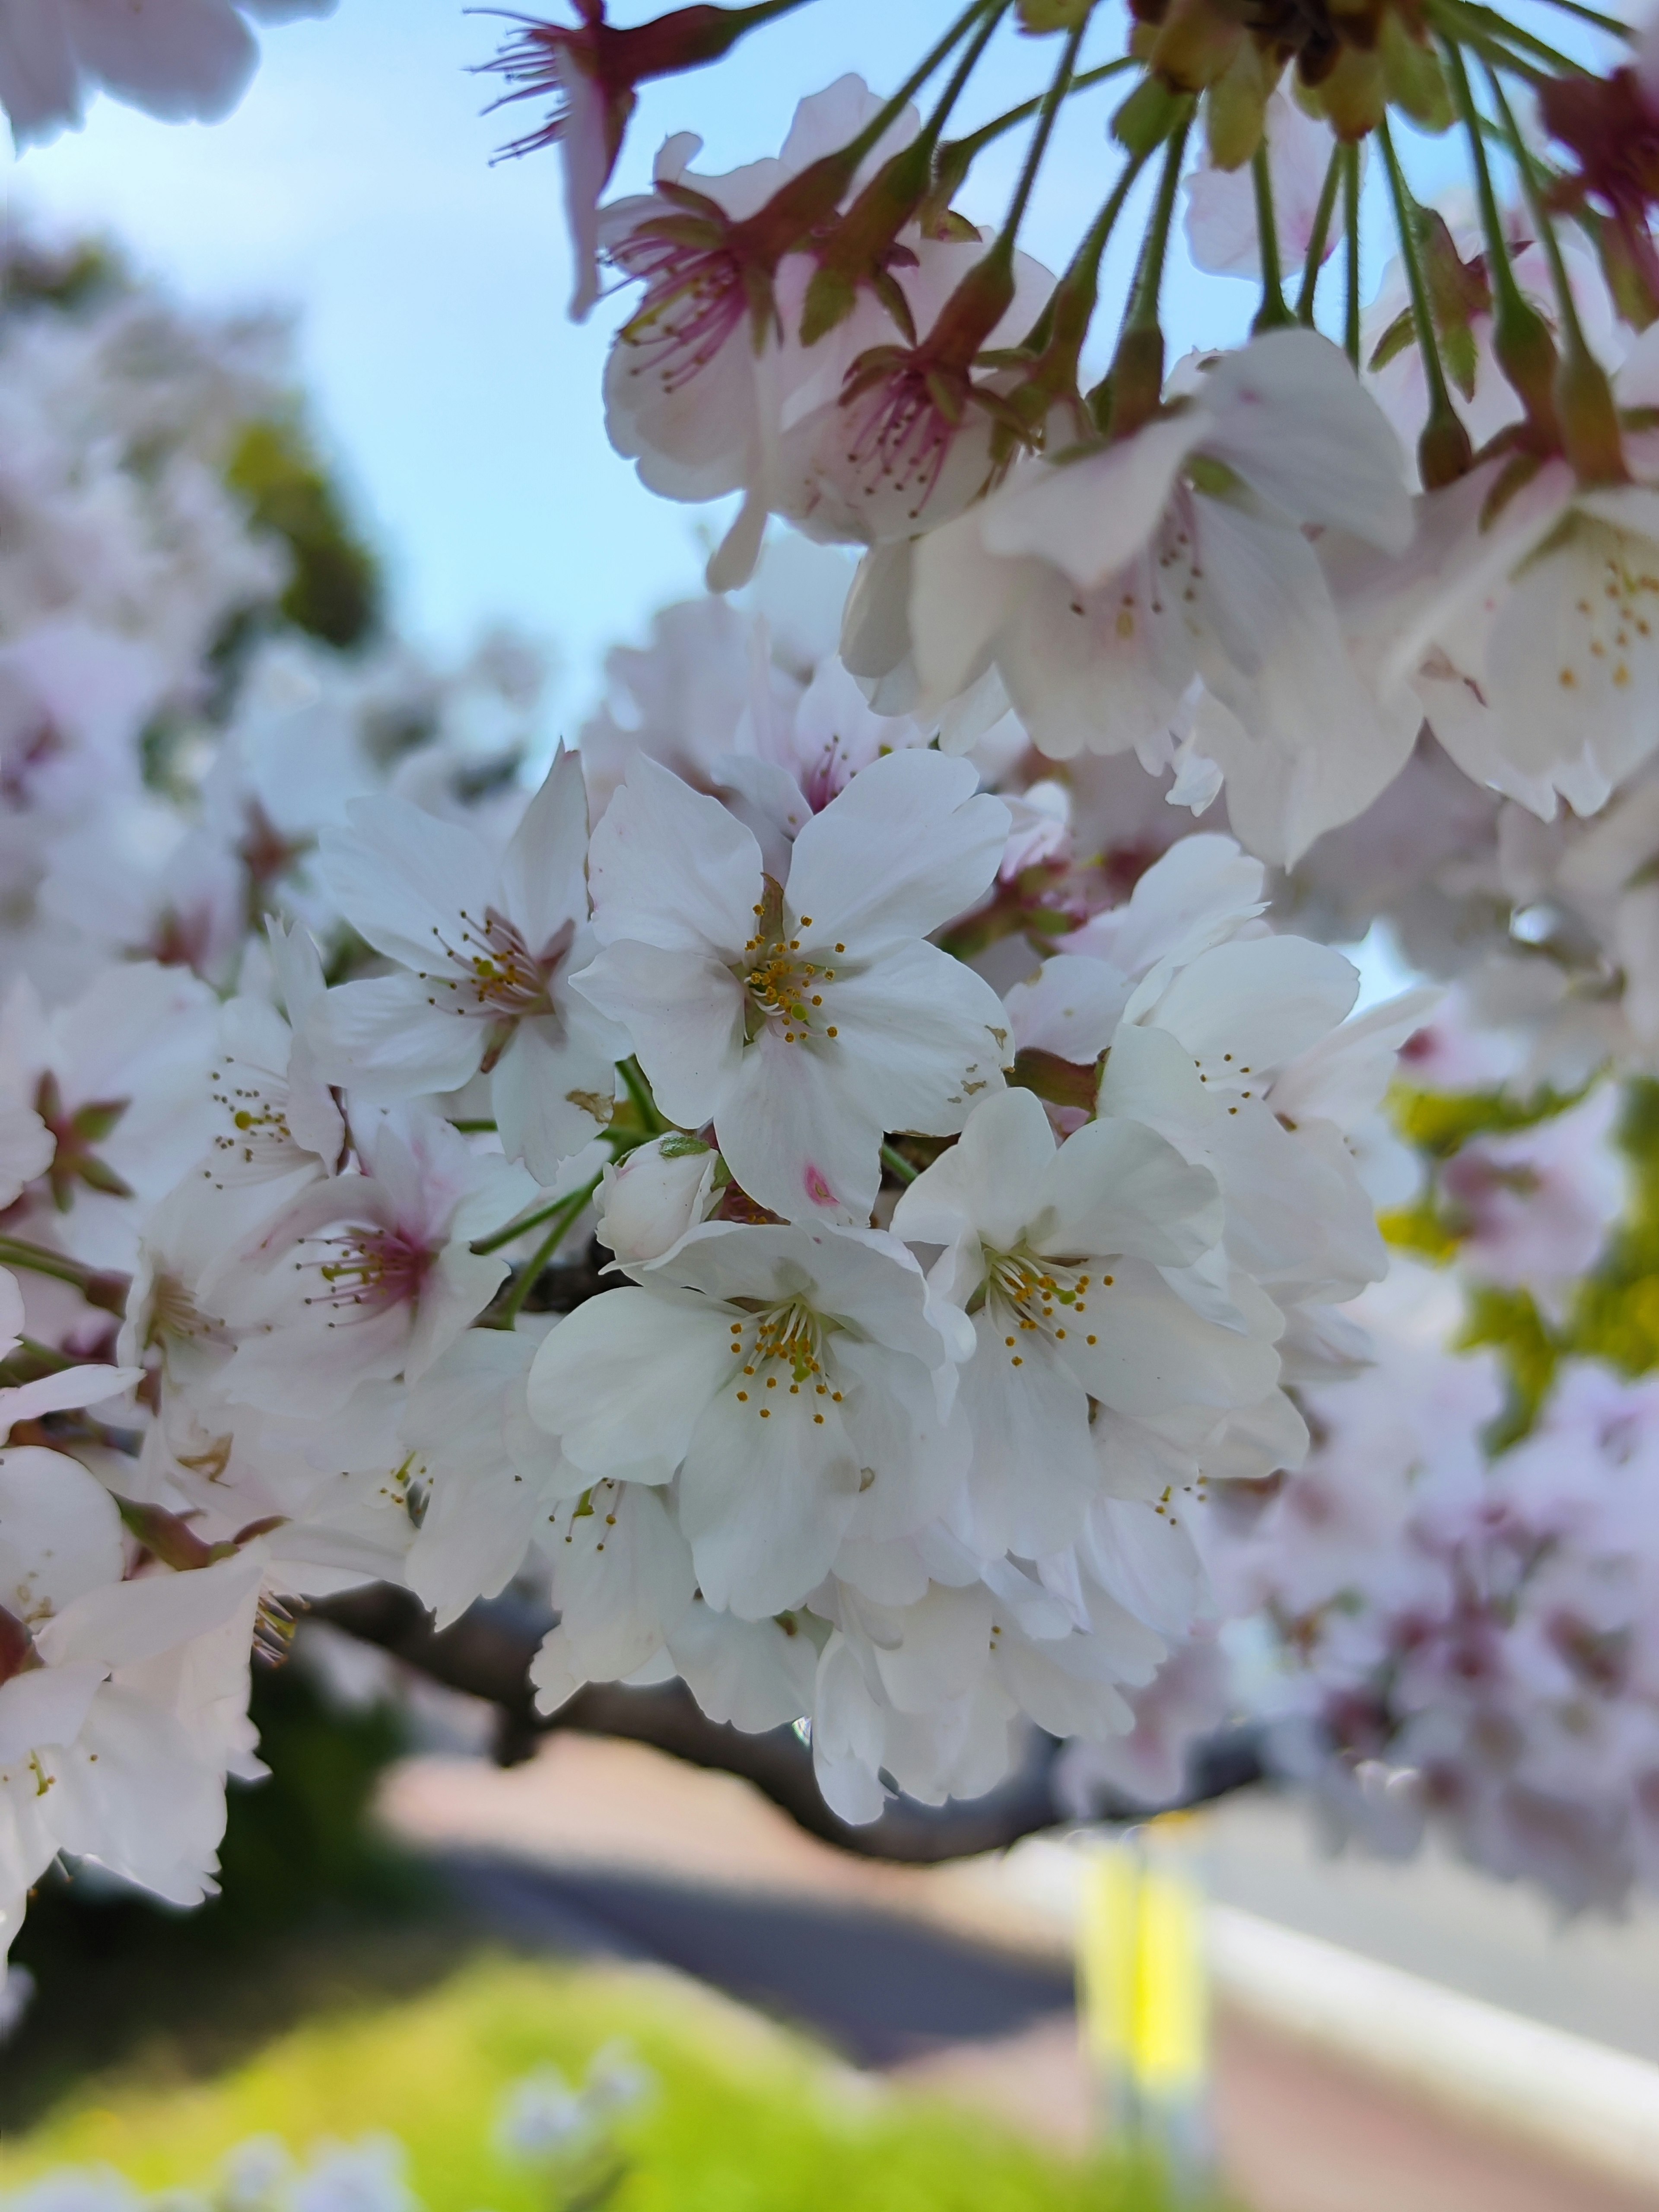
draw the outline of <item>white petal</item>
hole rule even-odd
[[[1080,589],[1093,589],[1121,569],[1144,547],[1160,521],[1180,466],[1197,447],[1208,441],[1212,417],[1201,405],[1152,422],[1127,439],[1056,465],[1043,465],[1016,478],[984,504],[980,527],[988,550],[1006,556],[1034,555],[1053,562]]]
[[[567,922],[586,922],[588,908],[585,868],[588,841],[588,804],[580,760],[577,753],[560,750],[502,856],[501,873],[506,914],[519,928],[532,954],[541,955]]]
[[[540,1427],[558,1438],[568,1457],[596,1476],[617,1475],[636,1481],[666,1482],[672,1477],[705,1407],[727,1378],[729,1328],[724,1311],[666,1291],[623,1287],[586,1301],[557,1326],[536,1353],[526,1386],[530,1414]]]
[[[1060,1149],[1043,1179],[1044,1223],[1036,1249],[1054,1255],[1125,1254],[1164,1265],[1188,1265],[1218,1239],[1224,1214],[1219,1188],[1208,1170],[1188,1164],[1168,1140],[1139,1122],[1101,1118],[1077,1130]]]
[[[465,957],[463,915],[479,927],[489,907],[496,902],[496,870],[481,838],[472,830],[434,817],[409,800],[389,793],[351,802],[347,830],[325,829],[319,842],[324,879],[345,919],[378,951],[416,970],[448,967],[452,957]]]
[[[368,1100],[384,1103],[459,1089],[478,1071],[488,1040],[488,1024],[432,1004],[430,988],[412,974],[402,973],[350,981],[329,989],[313,1009],[306,1033],[319,1071],[327,1081],[354,1089]]]
[[[901,1196],[891,1223],[895,1235],[921,1243],[952,1244],[968,1231],[995,1250],[1012,1250],[1021,1240],[1042,1203],[1043,1178],[1055,1156],[1056,1139],[1044,1108],[1033,1093],[1014,1088],[979,1105],[967,1122],[959,1142],[940,1156]]]
[[[836,1407],[808,1393],[794,1398],[781,1389],[763,1394],[776,1405],[739,1404],[732,1390],[722,1392],[706,1410],[690,1442],[681,1475],[680,1520],[691,1545],[700,1585],[708,1602],[754,1620],[797,1607],[827,1572],[847,1526],[861,1476]]]
[[[629,939],[696,956],[711,950],[725,960],[735,957],[754,933],[756,908],[763,890],[760,848],[750,833],[713,799],[696,791],[642,753],[635,757],[592,840],[589,868],[595,933],[602,945]]]
[[[1358,994],[1359,979],[1352,963],[1333,949],[1297,937],[1241,939],[1211,948],[1178,974],[1156,1009],[1157,1025],[1180,1040],[1212,1081],[1262,1077],[1319,1042],[1347,1015]]]
[[[979,777],[970,763],[920,749],[891,753],[860,772],[824,811],[809,821],[794,842],[787,894],[788,915],[799,922],[805,958],[835,964],[835,941],[844,939],[853,957],[869,958],[908,938],[921,937],[971,908],[994,883],[1006,840],[1009,815],[1000,800],[975,794]]]
[[[744,1058],[745,993],[726,967],[706,948],[665,949],[647,941],[626,940],[607,944],[591,963],[571,978],[572,987],[628,1034],[664,1114],[684,1127],[698,1129],[714,1115],[737,1080]]]

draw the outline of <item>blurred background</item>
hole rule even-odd
[[[1225,2201],[1264,2212],[1600,2212],[1659,2203],[1659,1914],[1565,1925],[1545,1902],[1432,1857],[1401,1868],[1328,1856],[1300,1810],[1260,1791],[1139,1828],[1051,1835],[937,1869],[880,1864],[812,1839],[746,1784],[637,1746],[558,1734],[505,1768],[495,1714],[312,1623],[286,1666],[259,1674],[255,1709],[270,1778],[234,1791],[222,1899],[183,1918],[82,1875],[49,1879],[31,1907],[0,2051],[0,2199],[49,2212],[185,2191],[234,2212],[489,2212],[610,2203],[642,2212],[937,2212]],[[346,649],[381,623],[437,661],[454,661],[503,624],[545,651],[553,672],[526,744],[544,750],[592,708],[611,645],[640,636],[663,602],[693,592],[722,519],[653,500],[605,440],[599,380],[614,308],[567,323],[569,272],[554,161],[490,161],[514,119],[483,114],[501,21],[440,0],[341,0],[336,15],[273,33],[248,95],[222,125],[170,127],[100,100],[85,129],[8,164],[6,218],[36,257],[14,255],[9,288],[67,313],[118,264],[203,314],[290,314],[304,436],[239,448],[240,486],[297,561],[285,619]],[[692,124],[718,169],[775,149],[793,98],[849,69],[896,73],[891,5],[841,0],[785,19],[708,76],[645,93],[617,185],[639,184],[664,133]],[[1025,241],[1056,257],[1092,192],[1108,96],[1073,103]],[[1171,349],[1237,339],[1255,308],[1254,288],[1182,269],[1169,300]],[[1011,185],[1017,141],[974,173],[967,210],[992,219]],[[1040,87],[1046,64],[1034,51],[996,85],[1005,103]],[[902,12],[906,56],[950,11],[917,0]],[[1419,188],[1433,189],[1437,154],[1417,148]]]

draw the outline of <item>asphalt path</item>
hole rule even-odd
[[[1072,2014],[1073,1977],[1062,1965],[1006,1951],[879,1910],[765,1894],[754,1896],[629,1873],[551,1868],[483,1851],[447,1853],[443,1869],[465,1908],[495,1935],[517,1947],[577,1956],[656,1960],[693,1976],[778,2019],[811,2030],[856,2065],[885,2068],[949,2045],[1007,2039],[1046,2017]]]

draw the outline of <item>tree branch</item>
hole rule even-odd
[[[933,1807],[895,1796],[878,1821],[860,1826],[843,1821],[825,1804],[817,1786],[810,1747],[791,1727],[752,1735],[708,1719],[679,1680],[648,1687],[589,1684],[550,1717],[537,1712],[527,1677],[529,1663],[555,1618],[550,1610],[514,1595],[480,1602],[441,1632],[412,1593],[381,1583],[315,1603],[311,1615],[377,1647],[438,1682],[495,1704],[500,1717],[496,1753],[503,1765],[527,1759],[541,1735],[561,1729],[646,1743],[694,1765],[745,1778],[808,1832],[856,1856],[904,1863],[933,1863],[1006,1847],[1026,1835],[1065,1824],[1073,1817],[1057,1794],[1056,1767],[1062,1744],[1034,1729],[1025,1758],[1007,1780],[982,1797]],[[1254,1729],[1228,1729],[1200,1747],[1184,1806],[1207,1802],[1262,1779],[1261,1747]],[[1170,1807],[1149,1807],[1108,1792],[1090,1808],[1097,1819],[1127,1822]]]

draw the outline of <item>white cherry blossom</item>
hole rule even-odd
[[[723,809],[645,757],[636,761],[594,836],[590,868],[600,954],[574,981],[629,1036],[665,1113],[690,1130],[710,1123],[735,1178],[756,1201],[787,1218],[867,1221],[879,1182],[879,1140],[894,1128],[947,1133],[962,1127],[976,1097],[1000,1087],[1007,1036],[1000,1003],[975,975],[927,941],[927,933],[973,904],[993,881],[1006,833],[1006,809],[976,791],[974,770],[928,752],[898,752],[866,769],[793,841],[787,882],[767,879],[756,837]]]
[[[384,1102],[455,1089],[485,1072],[505,1149],[545,1183],[611,1119],[617,1041],[588,999],[569,990],[570,976],[591,952],[585,871],[588,806],[577,757],[562,751],[499,860],[478,835],[392,798],[355,805],[350,831],[325,833],[325,866],[342,914],[398,971],[337,987],[312,1012],[309,1035],[325,1073],[363,1097]]]
[[[638,1271],[635,1285],[588,1301],[555,1329],[535,1358],[529,1384],[531,1415],[558,1439],[566,1460],[592,1477],[678,1486],[678,1512],[706,1601],[757,1620],[799,1604],[829,1570],[844,1538],[900,1533],[922,1525],[947,1504],[966,1457],[966,1431],[951,1415],[955,1374],[918,1265],[898,1240],[869,1230],[709,1224],[691,1231],[669,1256]]]

